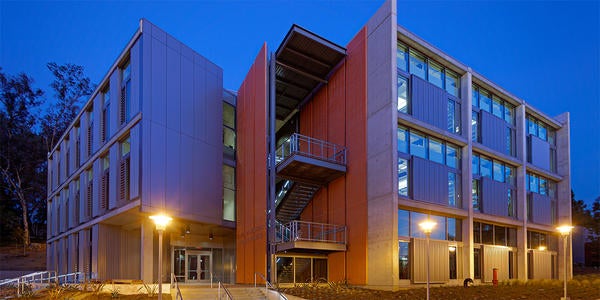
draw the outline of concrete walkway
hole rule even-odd
[[[270,290],[266,291],[264,287],[257,287],[245,285],[226,285],[227,288],[234,300],[279,300],[278,292]],[[212,289],[207,285],[179,285],[182,297],[185,300],[208,299],[219,299],[219,290],[217,285],[214,285]],[[290,300],[304,300],[301,298],[289,295],[284,295]],[[171,296],[174,300],[177,293],[176,289],[171,289]],[[220,291],[222,299],[227,299],[224,291],[222,288]]]

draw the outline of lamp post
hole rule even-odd
[[[568,237],[570,234],[573,228],[573,226],[567,225],[563,225],[557,228],[557,229],[563,238],[563,245],[564,267],[564,288],[563,286],[564,295],[562,299],[567,300],[567,247]]]
[[[154,222],[156,226],[156,231],[157,229],[159,237],[158,254],[158,300],[162,300],[162,241],[163,233],[166,228],[168,224],[172,219],[171,217],[162,214],[150,216],[150,217]]]
[[[436,222],[432,221],[428,218],[428,219],[420,223],[419,222],[419,226],[426,236],[426,246],[427,260],[426,264],[427,270],[426,272],[427,276],[427,300],[431,299],[430,298],[430,270],[429,263],[430,265],[429,248],[430,236],[432,231],[437,224]]]

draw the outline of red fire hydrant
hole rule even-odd
[[[498,284],[498,270],[497,268],[493,268],[493,281],[492,279],[493,286],[497,286]]]

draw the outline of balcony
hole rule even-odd
[[[346,147],[295,133],[276,150],[276,168],[277,176],[290,180],[311,184],[324,185],[335,179],[344,175],[346,171]]]
[[[277,223],[275,230],[275,244],[277,252],[292,250],[315,251],[346,251],[346,227],[338,225],[298,221],[293,221],[286,224]]]

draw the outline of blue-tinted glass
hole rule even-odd
[[[448,93],[456,97],[460,96],[459,95],[458,91],[459,87],[459,82],[458,75],[450,70],[446,69],[445,72],[445,88]]]
[[[539,193],[542,195],[547,195],[547,181],[543,178],[539,178]]]
[[[479,90],[474,86],[473,85],[472,96],[472,106],[477,107],[479,107]]]
[[[399,279],[410,279],[410,265],[409,242],[403,241],[399,241]]]
[[[444,163],[444,144],[440,141],[433,138],[429,138],[429,160],[439,163]]]
[[[514,175],[513,169],[512,167],[506,166],[505,169],[505,182],[509,183],[514,185],[514,180],[513,173]]]
[[[455,133],[456,121],[455,102],[452,100],[448,100],[447,105],[447,130],[450,132]]]
[[[480,97],[479,106],[481,109],[482,110],[489,112],[491,111],[491,99],[490,95],[487,91],[483,90],[480,90]]]
[[[447,217],[448,237],[446,238],[450,241],[454,241],[459,240],[461,240],[456,237],[460,235],[459,231],[458,233],[457,220],[454,218]],[[458,221],[459,222],[460,222],[460,220]]]
[[[428,81],[436,86],[440,88],[443,88],[444,79],[443,76],[443,68],[435,62],[429,61],[428,66]]]
[[[505,148],[506,154],[513,156],[513,135],[512,133],[513,131],[510,127],[506,127],[506,131],[505,129],[506,135],[506,150]]]
[[[494,161],[493,164],[493,179],[500,182],[504,182],[504,176],[505,174],[504,167],[500,162],[496,161]]]
[[[419,134],[412,132],[410,132],[410,154],[423,158],[426,158],[427,153],[426,152],[426,141],[425,137]]]
[[[408,143],[407,139],[408,133],[407,129],[403,127],[398,127],[397,133],[397,137],[398,141],[397,140],[398,150],[399,152],[408,153]]]
[[[436,225],[433,230],[431,234],[431,238],[433,239],[442,240],[446,240],[446,218],[441,216],[430,215],[430,219],[435,222],[436,222]]]
[[[537,124],[535,120],[530,118],[527,118],[528,126],[528,134],[530,134],[536,136],[538,135],[537,130]]]
[[[537,176],[531,175],[530,174],[529,180],[530,178],[529,183],[530,191],[532,192],[539,193],[539,179]]]
[[[515,216],[514,205],[513,193],[512,189],[508,189],[507,192],[507,200],[508,212],[508,216],[513,217]]]
[[[492,177],[492,161],[486,158],[482,157],[480,159],[480,168],[481,176],[486,177]]]
[[[422,213],[416,212],[410,212],[410,236],[413,237],[425,237],[425,235],[419,226],[419,222],[420,223],[427,220],[427,215]]]
[[[403,196],[408,197],[408,162],[406,159],[398,158],[398,191],[399,195]]]
[[[408,65],[407,57],[408,51],[407,47],[399,43],[398,42],[397,59],[397,68],[404,71],[408,71],[407,65]]]
[[[398,76],[397,90],[398,96],[398,111],[404,113],[408,113],[408,86],[407,79],[401,76]]]
[[[512,104],[505,103],[504,108],[504,120],[510,124],[514,124],[514,106],[510,105]]]
[[[409,212],[405,210],[398,210],[398,236],[403,236],[408,237],[409,235]]]
[[[479,129],[478,127],[479,113],[474,111],[472,113],[472,141],[478,142],[479,140]]]
[[[479,156],[474,154],[473,156],[472,154],[472,174],[475,175],[479,175],[479,165],[480,161]]]
[[[448,176],[448,205],[452,207],[456,207],[457,206],[456,195],[456,174],[449,171]]]
[[[480,211],[481,209],[480,201],[479,194],[480,196],[479,189],[479,180],[474,180],[476,179],[472,180],[472,203],[474,211]]]
[[[410,61],[410,65],[409,69],[410,73],[422,78],[422,79],[426,79],[426,68],[425,57],[422,55],[418,53],[411,50],[410,52],[410,56],[409,61]]]
[[[446,148],[446,163],[449,167],[456,168],[457,168],[458,160],[458,150],[456,147],[449,145],[447,145]]]
[[[541,123],[538,127],[538,137],[543,140],[547,140],[547,132],[546,127],[542,124]]]
[[[492,113],[496,116],[500,118],[503,118],[503,109],[502,100],[494,96],[493,98],[492,107]]]

